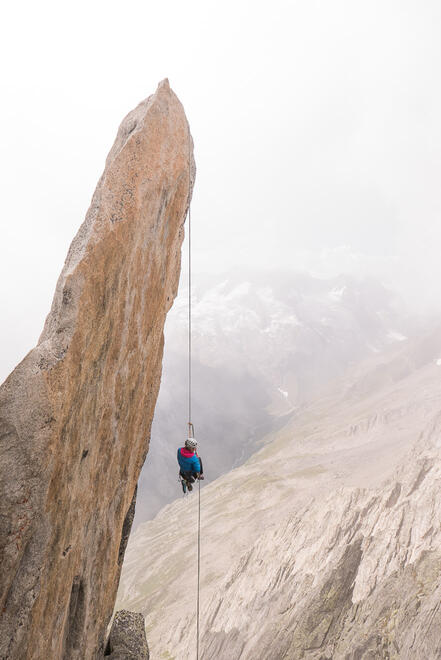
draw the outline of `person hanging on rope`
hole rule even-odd
[[[185,446],[178,449],[177,454],[177,458],[180,469],[179,475],[181,480],[183,490],[185,494],[187,488],[191,492],[193,488],[192,484],[198,479],[203,480],[204,479],[203,472],[203,466],[201,458],[196,454],[197,441],[193,438],[188,438],[185,443]]]

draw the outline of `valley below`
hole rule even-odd
[[[439,360],[441,333],[437,328],[422,340],[408,341],[367,358],[337,380],[318,399],[287,417],[284,426],[264,437],[264,446],[241,465],[201,489],[201,659],[306,659],[323,660],[383,658],[424,659],[441,657],[441,593],[440,508],[441,384]],[[117,601],[117,609],[126,608],[144,613],[152,657],[184,660],[195,657],[197,562],[197,493],[169,504],[151,521],[141,524],[129,540]]]

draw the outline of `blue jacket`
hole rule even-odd
[[[180,468],[182,472],[189,472],[195,474],[201,472],[201,464],[199,458],[196,453],[189,452],[185,447],[180,447],[177,452],[177,458]]]

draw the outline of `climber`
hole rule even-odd
[[[187,487],[190,492],[193,488],[192,485],[196,479],[203,480],[203,467],[201,458],[196,454],[197,441],[193,438],[188,438],[185,443],[185,446],[178,449],[177,454],[177,458],[180,469],[179,475],[181,480],[183,491],[185,494]]]

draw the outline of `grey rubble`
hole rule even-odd
[[[149,651],[145,631],[144,617],[139,613],[133,613],[125,610],[122,610],[116,613],[110,632],[106,652],[106,657],[110,660],[149,660]]]

